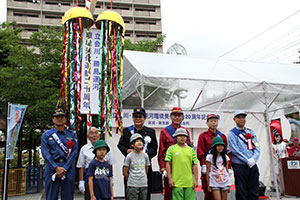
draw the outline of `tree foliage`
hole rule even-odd
[[[0,100],[4,110],[8,101],[15,104],[23,104],[28,105],[24,121],[24,134],[35,133],[34,136],[39,138],[42,132],[49,128],[51,124],[51,114],[56,104],[59,94],[60,84],[60,73],[62,53],[62,31],[53,28],[41,27],[41,31],[33,33],[26,45],[22,42],[20,34],[23,29],[16,28],[15,24],[4,23],[0,31],[1,45],[1,49],[4,49],[6,54],[2,57],[3,63],[1,63],[0,74]]]
[[[55,27],[47,27],[41,26],[39,31],[32,34],[29,40],[24,43],[21,38],[22,28],[18,28],[17,24],[15,23],[3,23],[0,32],[0,113],[5,113],[7,102],[18,104],[24,104],[28,106],[25,116],[23,129],[25,137],[28,137],[28,133],[33,133],[33,139],[36,138],[39,140],[41,134],[52,126],[51,118],[51,114],[58,101],[60,86],[60,74],[62,58],[63,38],[64,29]],[[153,52],[157,52],[157,46],[162,45],[164,36],[160,36],[155,40],[144,40],[134,43],[126,39],[124,49],[131,50]],[[162,96],[169,91],[156,93]],[[155,102],[158,99],[153,98]]]
[[[124,49],[127,50],[141,51],[148,52],[157,52],[158,50],[158,46],[161,46],[163,43],[165,36],[159,35],[155,40],[147,39],[138,41],[137,43],[132,43],[129,39],[125,39],[124,45]]]

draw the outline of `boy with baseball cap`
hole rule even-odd
[[[166,153],[168,148],[173,145],[177,143],[174,137],[175,132],[178,128],[182,128],[186,129],[188,136],[189,134],[186,128],[182,127],[181,124],[184,118],[184,114],[182,109],[179,107],[174,107],[171,111],[170,115],[171,123],[171,124],[162,129],[160,133],[159,146],[158,158],[158,162],[159,166],[164,178],[164,200],[168,200],[172,199],[172,191],[168,183],[168,175],[166,169],[166,164],[165,159]],[[188,145],[190,143],[190,139],[188,137],[187,142]]]
[[[129,153],[126,157],[124,162],[123,169],[124,176],[127,181],[127,188],[126,199],[129,200],[135,199],[138,200],[146,200],[147,198],[148,185],[147,182],[147,173],[150,165],[150,161],[148,155],[144,152],[142,151],[144,144],[144,139],[141,134],[135,133],[130,138],[130,142],[133,147],[133,151]]]
[[[168,181],[169,185],[172,189],[172,200],[195,200],[196,197],[194,188],[196,188],[198,184],[198,166],[197,168],[198,161],[194,149],[186,144],[189,136],[185,128],[178,128],[172,137],[176,138],[177,144],[170,146],[167,151],[165,159],[166,163],[166,168],[168,175]]]

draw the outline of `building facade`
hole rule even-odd
[[[7,21],[9,22],[16,21],[18,25],[24,28],[22,35],[22,39],[29,39],[30,35],[35,31],[38,31],[40,25],[53,26],[62,26],[61,21],[63,14],[69,9],[76,6],[77,0],[7,0]],[[114,0],[112,6],[112,10],[118,12],[123,17],[126,28],[125,39],[130,39],[133,43],[143,39],[156,39],[158,35],[162,35],[161,16],[161,11],[160,0]],[[111,9],[111,0],[98,1],[94,12],[94,20],[102,11]],[[78,6],[81,7],[85,7],[85,0],[78,0]],[[159,49],[163,49],[160,46]]]

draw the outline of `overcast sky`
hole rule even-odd
[[[296,35],[300,35],[300,13],[296,12],[300,10],[300,0],[208,0],[161,0],[162,23],[163,33],[167,35],[164,44],[164,53],[172,44],[177,43],[183,45],[186,49],[189,56],[207,58],[217,58],[261,33],[278,23],[279,24],[265,33],[230,53],[221,58],[229,58],[243,60],[248,59],[252,59],[251,55],[257,53],[253,60],[262,61],[288,62],[295,60],[295,55],[300,48],[295,39]],[[0,0],[0,20],[4,22],[6,15],[6,0]],[[282,49],[281,54],[274,55],[272,59],[267,56],[261,56],[261,59],[256,59],[261,55],[272,55],[272,52],[268,54],[267,49],[278,49]],[[287,59],[283,60],[284,54]]]
[[[208,0],[161,0],[162,10],[163,32],[167,35],[164,47],[165,52],[173,43],[178,43],[182,45],[186,48],[188,55],[196,57],[218,58],[220,56],[266,30],[299,10],[300,8],[300,0],[242,0]],[[297,13],[261,36],[229,54],[223,57],[238,59],[243,59],[252,53],[266,47],[261,40],[270,42],[274,45],[288,37],[290,31],[295,27],[300,25],[299,17],[300,13]]]

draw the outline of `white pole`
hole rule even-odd
[[[5,158],[4,175],[3,187],[2,198],[3,200],[7,200],[7,191],[8,175],[9,170],[8,167],[8,150],[9,146],[8,141],[8,126],[10,119],[10,109],[11,105],[9,102],[7,108],[7,112],[6,129],[6,149]]]
[[[272,172],[275,185],[276,190],[276,194],[277,200],[281,199],[280,198],[278,189],[277,178],[275,173],[274,166],[275,161],[274,161],[272,145],[272,140],[270,128],[270,121],[268,111],[269,109],[267,101],[266,93],[264,91],[265,105],[265,110],[264,115],[265,121],[265,125],[268,136],[269,145],[269,149],[271,157],[271,172]],[[265,88],[263,84],[263,88],[265,91]]]
[[[271,169],[272,169],[271,171],[273,176],[274,184],[275,182],[276,194],[277,200],[281,199],[280,198],[280,197],[278,189],[277,179],[276,174],[274,168],[274,163],[275,163],[273,155],[272,143],[272,139],[270,129],[270,122],[268,114],[268,112],[266,109],[265,116],[265,120],[266,126],[269,142],[269,149],[271,153],[271,167],[272,165]]]
[[[142,83],[141,88],[141,107],[144,108],[144,86]]]

